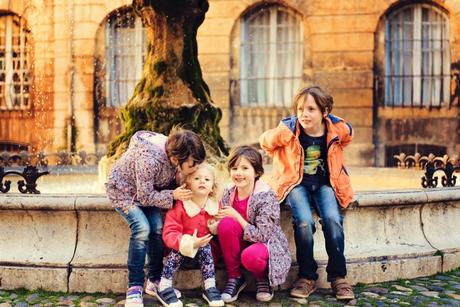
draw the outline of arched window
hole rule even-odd
[[[12,14],[0,16],[0,110],[24,110],[30,108],[29,89],[30,91],[29,52],[29,31],[26,26],[24,20],[19,16]]]
[[[449,21],[445,12],[432,5],[419,3],[402,7],[387,16],[385,27],[384,89],[384,105],[389,106],[413,106],[434,107],[449,103],[450,93],[450,57],[449,34]]]
[[[140,17],[134,15],[132,9],[120,11],[110,16],[107,20],[105,27],[105,98],[106,106],[118,108],[126,104],[133,94],[135,86],[141,78],[146,49],[145,42],[145,32]]]
[[[240,76],[240,104],[244,106],[288,106],[301,83],[303,68],[303,31],[301,19],[296,13],[284,7],[278,6],[271,6],[251,11],[241,19]]]
[[[105,151],[107,144],[119,134],[123,127],[119,115],[121,107],[127,104],[134,92],[135,87],[141,78],[146,52],[146,34],[140,18],[135,15],[131,7],[125,7],[112,12],[98,29],[94,61],[94,110],[95,114],[94,119],[96,143],[98,151]]]

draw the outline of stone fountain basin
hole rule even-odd
[[[57,194],[23,195],[15,193],[0,195],[0,288],[9,289],[20,288],[75,292],[124,292],[127,284],[127,273],[126,266],[129,229],[125,222],[113,209],[103,194]],[[431,275],[460,267],[460,187],[438,189],[357,192],[350,208],[344,211],[348,277],[352,283],[372,283],[405,278],[412,278]],[[325,266],[327,258],[321,227],[318,222],[315,237],[315,254],[319,264],[319,287],[329,287],[326,281]],[[293,261],[289,277],[283,288],[289,288],[296,277],[297,267],[291,219],[288,211],[282,206],[282,227],[289,239]],[[201,286],[201,275],[196,267],[181,270],[176,279],[178,289],[193,289]],[[224,286],[225,270],[220,266],[217,276],[219,286]]]

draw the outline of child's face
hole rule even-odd
[[[250,162],[243,156],[230,168],[230,176],[232,181],[237,188],[243,189],[254,185],[256,174],[254,168]]]
[[[213,189],[214,181],[214,177],[211,171],[207,167],[198,168],[198,169],[187,177],[187,187],[191,190],[193,194],[198,195],[205,196],[209,196]]]
[[[187,176],[191,174],[197,170],[197,164],[193,161],[192,156],[189,156],[187,160],[180,165],[180,168],[182,172],[185,176]]]
[[[307,95],[306,99],[304,99],[298,103],[297,110],[297,116],[300,124],[305,131],[314,131],[321,128],[323,117],[327,114],[323,114],[320,109],[311,95]]]

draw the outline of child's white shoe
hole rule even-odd
[[[145,291],[146,293],[152,296],[156,296],[156,293],[158,289],[159,285],[159,281],[153,282],[148,279],[147,280]],[[177,289],[174,288],[174,292],[175,292],[177,298],[181,298],[181,292]]]
[[[183,303],[178,299],[172,287],[169,287],[162,291],[157,291],[155,295],[162,305],[166,307],[182,307]]]
[[[220,291],[215,287],[211,287],[211,288],[206,289],[202,295],[203,298],[207,301],[209,306],[214,307],[224,306],[225,304],[223,300],[222,299]]]

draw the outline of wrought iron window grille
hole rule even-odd
[[[374,96],[376,100],[377,105],[381,107],[401,107],[403,108],[408,107],[429,108],[429,109],[446,107],[451,108],[455,106],[460,107],[460,73],[454,73],[449,75],[425,76],[414,75],[396,76],[392,76],[378,75],[374,77]],[[390,78],[415,78],[413,77],[430,78],[439,78],[450,77],[451,87],[450,98],[449,96],[447,100],[446,97],[441,97],[439,104],[434,104],[432,100],[426,102],[414,103],[413,96],[414,98],[413,92],[411,92],[411,98],[410,103],[405,101],[400,104],[395,103],[395,101],[385,102],[384,92],[385,86],[385,80],[388,80]],[[440,94],[442,96],[442,90]]]

